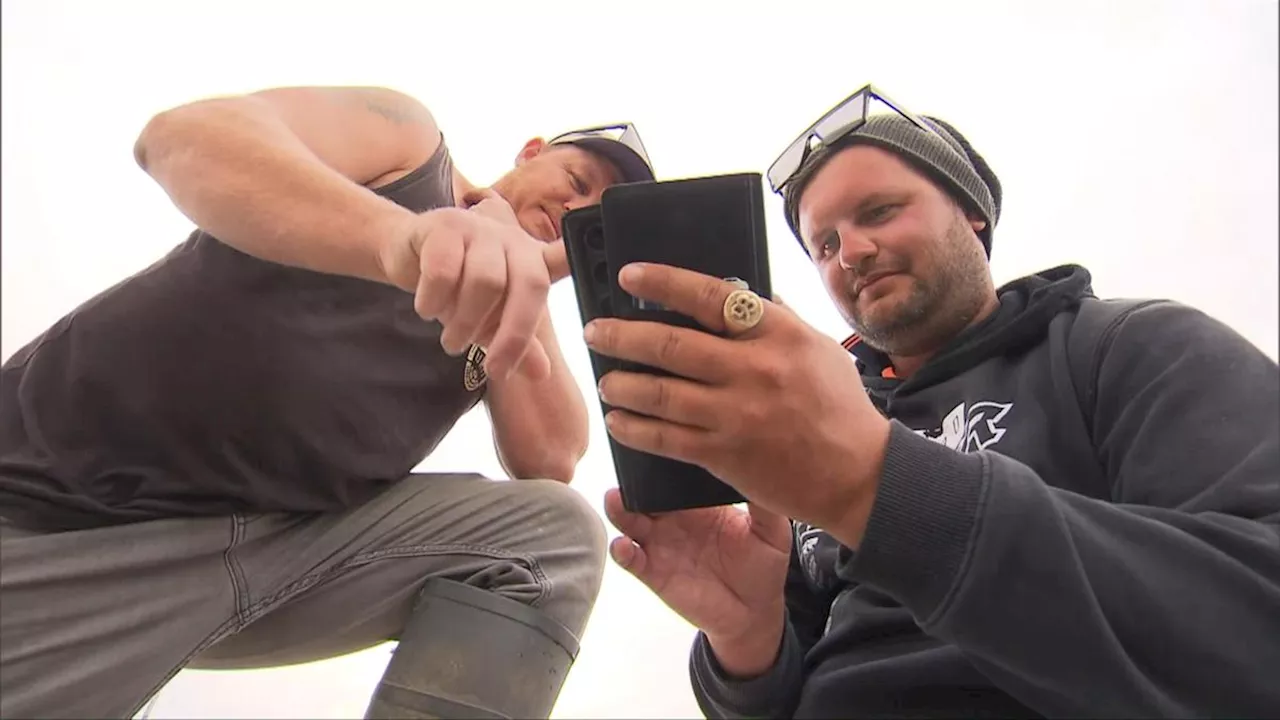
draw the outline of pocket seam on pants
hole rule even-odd
[[[141,700],[131,711],[128,717],[133,717],[182,670],[197,656],[220,640],[245,626],[247,614],[248,588],[243,575],[243,570],[234,556],[234,550],[245,537],[245,518],[239,514],[231,517],[231,536],[223,554],[224,565],[230,579],[235,599],[235,607],[233,615],[211,633],[165,675]]]
[[[239,629],[248,623],[249,601],[249,592],[242,568],[235,556],[234,552],[246,535],[245,527],[247,522],[242,515],[236,514],[232,516],[231,539],[224,553],[224,561],[232,586],[235,597],[236,611],[236,616],[239,621]]]

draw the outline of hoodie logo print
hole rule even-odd
[[[1003,437],[1007,430],[1001,423],[1013,407],[1013,403],[1002,403],[990,401],[981,401],[971,405],[961,402],[942,421],[941,427],[931,430],[915,430],[916,433],[955,450],[967,453],[983,450],[995,444]]]
[[[838,586],[839,580],[834,573],[839,544],[821,529],[798,521],[793,521],[793,541],[798,552],[801,568],[811,587],[818,591],[826,591]]]
[[[802,523],[797,523],[794,530],[803,568],[810,579],[817,582],[818,572],[815,554],[815,550],[819,540],[823,534],[821,530]]]

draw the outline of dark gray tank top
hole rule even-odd
[[[484,389],[474,358],[447,356],[439,346],[440,325],[417,317],[411,295],[388,285],[282,266],[248,256],[198,230],[159,262],[83,304],[6,362],[0,372],[0,517],[34,529],[69,529],[176,516],[203,516],[266,511],[323,512],[357,505],[408,474],[479,399]],[[453,205],[451,158],[445,144],[418,170],[376,192],[415,212]]]

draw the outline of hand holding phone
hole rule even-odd
[[[766,299],[772,297],[764,220],[762,179],[759,174],[747,173],[668,181],[618,185],[605,190],[600,204],[566,213],[563,222],[565,245],[583,323],[602,316],[653,321],[702,330],[691,318],[637,300],[618,287],[617,272],[628,263],[643,262],[671,265],[738,282]],[[609,440],[624,506],[631,512],[652,513],[743,502],[741,495],[700,467],[623,447],[610,436]],[[663,373],[656,369],[618,361],[589,351],[597,381],[611,370]],[[605,414],[611,409],[602,402]]]

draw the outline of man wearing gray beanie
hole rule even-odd
[[[787,220],[855,333],[842,348],[782,306],[715,279],[668,267],[624,268],[619,278],[627,292],[695,318],[715,334],[614,320],[588,327],[588,344],[597,352],[671,371],[677,378],[615,372],[601,381],[612,436],[631,447],[699,464],[742,493],[749,507],[703,508],[650,517],[627,512],[613,491],[605,509],[624,536],[613,541],[611,555],[700,631],[692,649],[690,679],[707,717],[1275,717],[1280,703],[1280,386],[1277,364],[1223,323],[1173,301],[1098,299],[1082,266],[1057,267],[995,288],[987,262],[1003,199],[997,176],[961,134],[942,120],[915,116],[868,85],[793,140],[769,170],[770,184],[784,196]],[[873,100],[892,112],[870,113]]]

